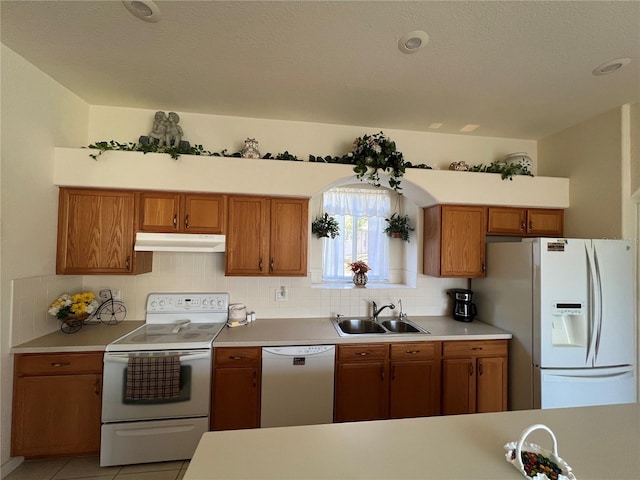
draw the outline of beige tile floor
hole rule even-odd
[[[5,480],[131,480],[182,480],[189,461],[177,461],[134,465],[107,467],[99,467],[99,456],[64,459],[34,460],[26,461],[7,476]]]

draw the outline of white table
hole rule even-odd
[[[518,439],[524,428],[540,422],[552,429],[558,441],[558,454],[571,466],[578,480],[605,480],[640,479],[640,404],[624,405],[434,417],[426,418],[215,432],[204,433],[183,480],[249,479],[512,479],[525,478],[505,460],[504,444]],[[545,432],[538,430],[526,439],[551,450],[551,439]]]

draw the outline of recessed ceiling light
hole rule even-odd
[[[438,129],[442,127],[443,125],[443,123],[431,123],[429,126],[429,128],[434,129]]]
[[[423,47],[428,43],[429,37],[427,33],[421,30],[417,30],[408,33],[403,36],[398,42],[398,46],[401,52],[406,53],[414,53],[418,50]]]
[[[619,59],[612,60],[602,64],[595,68],[592,72],[593,75],[604,75],[612,73],[619,70],[626,65],[631,62],[631,58],[617,58]]]
[[[466,124],[462,129],[461,127],[460,132],[471,132],[477,129],[481,125],[471,124]]]
[[[154,1],[148,0],[139,0],[129,1],[123,0],[122,2],[129,12],[136,17],[142,20],[154,23],[160,21],[160,12],[159,8]]]

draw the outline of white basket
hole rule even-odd
[[[516,442],[509,442],[504,447],[507,451],[506,456],[506,460],[513,465],[527,478],[532,478],[535,480],[550,480],[544,473],[537,473],[534,477],[530,477],[526,472],[522,462],[521,451],[531,452],[542,455],[552,461],[561,469],[562,473],[558,475],[558,480],[576,480],[571,468],[562,458],[558,456],[556,438],[552,431],[546,426],[542,424],[535,424],[525,429],[522,433],[520,439]],[[526,437],[532,432],[539,429],[547,431],[551,436],[553,443],[553,452],[549,451],[536,444],[525,442]]]

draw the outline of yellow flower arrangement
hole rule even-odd
[[[71,295],[66,292],[53,302],[48,310],[49,314],[61,320],[63,320],[71,316],[77,316],[90,315],[95,312],[99,305],[95,295],[93,292],[82,292]]]

